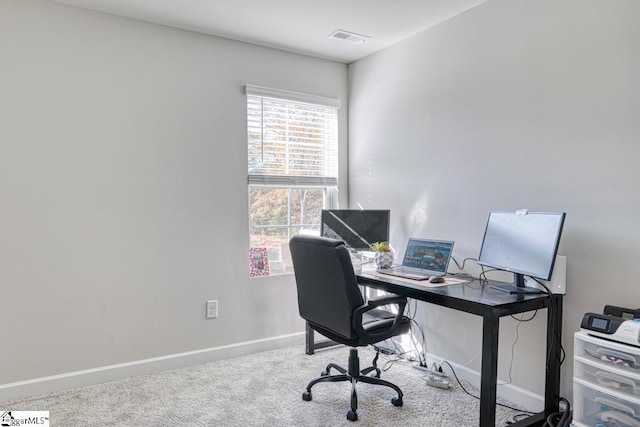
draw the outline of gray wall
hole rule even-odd
[[[248,278],[248,224],[245,83],[340,98],[346,106],[348,72],[344,65],[37,0],[3,0],[0,4],[0,278],[2,308],[0,384],[50,375],[301,332],[304,324],[298,317],[293,276],[253,279]],[[204,319],[204,300],[219,299],[219,319]],[[340,141],[342,154],[346,154],[346,107],[340,111]],[[344,201],[346,197],[346,159],[341,165]]]
[[[601,311],[605,303],[634,308],[640,306],[640,292],[635,282],[635,259],[640,252],[640,231],[636,225],[640,203],[638,196],[640,140],[640,3],[633,0],[493,0],[350,66],[349,133],[350,205],[392,209],[391,243],[401,249],[410,235],[456,240],[455,258],[477,257],[488,211],[522,209],[568,212],[560,252],[568,257],[568,278],[563,337],[567,358],[562,369],[562,395],[571,396],[573,336],[585,311]],[[508,318],[501,322],[500,381],[508,381],[511,359],[513,384],[541,395],[543,386],[545,311],[530,322],[521,324],[512,360],[511,347],[516,339],[516,322]],[[479,318],[423,304],[419,316],[426,328],[427,350],[478,371],[481,327]],[[479,268],[470,261],[468,271],[478,274]]]

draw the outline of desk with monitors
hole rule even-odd
[[[363,272],[357,276],[359,283],[367,287],[377,289],[427,302],[433,304],[481,316],[483,320],[482,355],[480,399],[480,427],[494,426],[497,391],[498,337],[500,317],[547,308],[546,354],[549,356],[545,374],[544,411],[516,423],[511,426],[526,426],[543,425],[548,415],[559,411],[560,365],[561,353],[560,349],[563,295],[512,294],[496,290],[496,286],[508,287],[512,284],[499,282],[474,280],[468,283],[434,287],[428,287],[418,282],[414,284],[370,272]]]
[[[549,294],[525,286],[524,276],[542,280],[549,280],[552,274],[566,214],[562,212],[531,212],[521,210],[513,212],[491,212],[486,227],[478,263],[485,266],[512,272],[514,276],[514,283],[474,280],[468,283],[436,287],[430,287],[418,282],[403,280],[370,272],[364,272],[356,274],[359,283],[365,287],[381,290],[437,305],[481,316],[483,321],[480,403],[480,427],[494,427],[497,391],[498,337],[500,317],[547,308],[545,385],[544,398],[544,410],[512,425],[517,426],[542,426],[548,416],[559,411],[560,366],[562,357],[561,340],[563,294]],[[315,343],[313,331],[307,326],[306,341],[306,352],[311,355],[314,350],[331,344],[331,342]]]

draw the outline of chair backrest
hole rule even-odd
[[[358,286],[348,250],[342,241],[323,237],[304,235],[296,235],[289,242],[293,263],[298,295],[299,312],[302,317],[309,322],[331,331],[348,339],[358,338],[352,327],[352,315],[355,308],[364,304],[364,300]]]

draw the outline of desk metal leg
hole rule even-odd
[[[555,311],[550,307],[547,308],[547,337],[545,357],[549,357],[548,363],[545,367],[546,372],[545,379],[544,406],[544,411],[513,424],[513,427],[517,427],[544,426],[548,415],[559,412],[560,380],[560,360],[562,353],[560,346],[561,336],[563,305],[563,295],[551,295],[554,300]]]
[[[492,312],[483,316],[482,360],[481,373],[480,406],[480,427],[495,427],[497,389],[498,344],[499,316]]]
[[[309,327],[308,323],[305,323],[306,327],[305,334],[305,350],[306,354],[310,355],[314,354],[316,349],[318,349],[335,346],[340,344],[332,340],[327,339],[319,342],[315,342],[315,331]]]
[[[311,355],[314,354],[315,350],[314,339],[314,330],[309,327],[308,323],[305,322],[305,351],[307,355]]]
[[[563,299],[563,295],[551,295],[554,300],[555,312],[550,306],[547,310],[547,354],[549,357],[545,381],[545,412],[547,415],[559,411],[560,381],[560,360],[562,355],[560,346],[561,340],[562,323]]]

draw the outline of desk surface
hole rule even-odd
[[[463,283],[434,287],[426,286],[419,281],[397,280],[393,276],[383,275],[364,271],[356,276],[359,283],[393,293],[479,315],[484,315],[489,310],[501,316],[548,307],[552,302],[547,294],[535,295],[511,294],[493,289],[491,286],[510,286],[509,283],[476,279]]]

